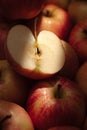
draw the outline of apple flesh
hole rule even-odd
[[[30,93],[27,100],[26,109],[30,116],[33,122],[36,129],[41,130],[46,130],[52,127],[58,126],[63,125],[61,126],[68,125],[77,127],[81,127],[83,123],[86,113],[86,106],[83,94],[77,89],[77,85],[73,82],[72,81],[67,79],[63,77],[58,78],[54,80],[54,76],[53,78],[51,78],[51,79],[39,82],[36,83],[34,87],[33,85],[33,89]]]
[[[33,1],[28,0],[24,1],[26,0],[7,0],[9,1],[4,0],[0,0],[0,14],[3,18],[4,19],[8,21],[11,21],[19,19],[29,19],[34,17],[38,14],[40,13],[41,9],[42,9],[45,2],[45,0],[44,1],[42,0],[31,0]]]
[[[0,60],[3,59],[1,60],[6,59],[5,52],[4,48],[7,37],[8,32],[11,27],[17,24],[22,23],[22,24],[26,23],[25,20],[15,20],[17,21],[9,22],[9,23],[5,21],[1,21],[0,24]]]
[[[18,72],[27,77],[29,77],[35,79],[40,79],[49,77],[58,72],[63,66],[65,62],[65,53],[60,40],[53,32],[48,31],[44,30],[39,33],[38,36],[34,36],[31,31],[27,26],[21,25],[17,25],[13,27],[12,27],[9,32],[7,37],[6,48],[6,52],[7,58],[11,64],[15,69]]]
[[[12,67],[8,62],[7,60],[0,60],[0,99],[6,100],[9,101],[14,102],[20,105],[24,105],[26,101],[29,89],[31,89],[28,87],[32,87],[31,86],[29,82],[29,79],[27,79],[18,74],[14,71]]]
[[[25,110],[24,108],[14,103],[3,100],[0,100],[0,130],[34,130],[34,127],[31,119],[29,115]]]

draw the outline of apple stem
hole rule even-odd
[[[38,17],[36,17],[34,23],[34,34],[36,41],[37,39],[37,30],[36,32],[37,29],[36,28]]]
[[[51,17],[52,14],[51,14],[49,10],[45,10],[44,12],[43,10],[43,15],[48,16],[46,17]]]
[[[62,97],[61,90],[61,86],[63,85],[59,84],[57,86],[57,91],[56,96],[57,98],[61,98]]]
[[[84,32],[87,36],[87,30],[85,28]]]
[[[0,120],[0,125],[3,125],[1,124],[5,122],[3,121],[9,120],[7,119],[11,118],[11,113],[10,115],[6,115],[5,117]]]

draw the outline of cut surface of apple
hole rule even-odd
[[[14,25],[16,26],[12,27],[8,34],[7,38],[6,49],[6,54],[8,59],[17,71],[28,77],[34,78],[35,79],[39,79],[43,78],[48,77],[60,71],[63,66],[65,62],[65,53],[63,47],[59,38],[52,32],[44,30],[39,33],[38,36],[34,36],[30,29],[27,26],[23,25]]]

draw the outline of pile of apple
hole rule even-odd
[[[30,0],[0,0],[0,130],[87,130],[87,1],[85,0]]]

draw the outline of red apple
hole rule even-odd
[[[40,79],[49,77],[61,70],[65,62],[65,53],[60,40],[53,32],[48,31],[44,30],[39,33],[37,37],[35,37],[31,31],[27,26],[21,25],[17,25],[13,27],[12,27],[8,34],[7,38],[6,47],[6,52],[7,58],[16,71],[21,74],[27,77],[29,77],[35,79]]]
[[[82,130],[80,128],[72,126],[58,126],[54,127],[47,130]]]
[[[80,62],[83,62],[87,60],[87,19],[85,19],[81,21],[75,25],[74,26],[72,29],[72,30],[69,37],[69,42],[71,45],[75,50],[79,58]]]
[[[79,67],[79,60],[75,51],[71,45],[67,42],[63,40],[61,40],[65,53],[65,63],[63,67],[58,74],[58,75],[61,74],[59,75],[64,76],[68,78],[73,79],[74,78]]]
[[[69,5],[69,2],[70,4],[71,0],[46,0],[46,4],[54,4],[61,7],[62,8],[67,9]]]
[[[83,127],[83,130],[87,130],[87,115],[84,121],[83,125],[82,129]]]
[[[87,61],[83,63],[79,68],[77,72],[75,77],[76,83],[77,83],[79,88],[84,95],[86,99],[86,104],[87,102]]]
[[[7,20],[11,21],[9,20],[25,19],[29,19],[34,17],[38,14],[40,13],[41,9],[42,9],[45,2],[45,0],[31,0],[33,1],[27,0],[7,0],[9,1],[4,0],[0,0],[0,14],[3,18],[3,19]]]
[[[2,100],[0,100],[0,129],[3,130],[34,130],[34,127],[32,121],[30,117],[23,107],[20,106],[14,103]]]
[[[68,12],[71,18],[71,20],[73,23],[77,23],[86,18],[87,18],[87,0],[76,0],[78,1],[75,0],[69,4],[68,8]]]
[[[29,82],[28,80],[30,79],[26,79],[20,75],[15,72],[12,67],[8,62],[7,60],[0,60],[0,99],[1,99],[14,102],[20,105],[24,105],[26,101],[29,89],[29,88],[31,85],[29,87]]]
[[[4,50],[4,46],[6,39],[9,28],[9,25],[8,24],[4,22],[0,22],[0,59],[6,59]]]
[[[54,32],[54,33],[62,39],[67,39],[68,33],[69,35],[70,28],[71,24],[70,26],[70,21],[69,16],[67,12],[68,11],[66,11],[62,8],[56,5],[52,4],[49,4],[45,5],[41,12],[39,16],[37,16],[35,20],[36,24],[36,31],[37,35],[41,30],[46,30]]]
[[[37,82],[34,87],[33,85],[33,89],[30,93],[27,100],[26,109],[30,116],[33,122],[36,129],[41,130],[46,130],[52,127],[58,126],[63,125],[61,126],[68,125],[78,127],[80,127],[82,124],[84,120],[86,114],[86,110],[85,101],[82,93],[77,89],[77,85],[73,82],[72,81],[62,77],[61,77],[54,80],[54,78],[47,80],[49,81],[44,80],[46,81]]]

